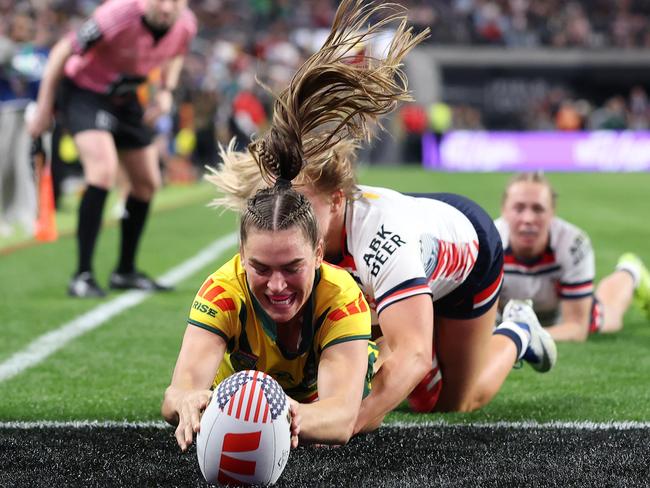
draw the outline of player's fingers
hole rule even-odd
[[[291,448],[297,448],[299,443],[299,439],[298,435],[292,435],[291,438]]]
[[[191,423],[192,431],[195,433],[199,431],[200,425],[200,409],[196,409],[191,412]]]
[[[184,434],[183,430],[184,430],[182,425],[179,421],[179,424],[175,430],[175,436],[177,443],[183,452],[185,452],[187,448],[187,446],[185,442]]]
[[[192,444],[194,432],[193,429],[192,424],[188,422],[188,423],[185,424],[184,432],[185,436],[184,435],[185,440],[186,448],[190,446]]]

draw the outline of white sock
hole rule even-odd
[[[530,342],[530,332],[528,328],[512,321],[506,321],[499,325],[495,330],[494,334],[504,335],[510,338],[514,342],[518,352],[517,360],[521,359],[527,350]]]
[[[616,271],[623,271],[627,272],[632,276],[634,284],[634,290],[639,286],[640,280],[641,271],[639,267],[636,263],[630,262],[624,262],[616,266]]]

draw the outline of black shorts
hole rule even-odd
[[[413,196],[434,199],[446,203],[462,212],[472,224],[477,234],[479,245],[478,256],[473,269],[463,283],[451,293],[439,299],[434,302],[434,315],[455,319],[469,319],[481,316],[489,310],[498,299],[503,279],[503,248],[500,236],[491,217],[477,204],[464,196],[447,193],[409,193]]]
[[[139,102],[135,92],[119,96],[111,96],[94,92],[78,86],[68,78],[64,78],[61,83],[57,95],[56,108],[57,116],[64,127],[73,135],[86,130],[104,130],[112,133],[117,149],[137,149],[151,145],[155,133],[153,129],[145,125],[143,121],[143,109]]]

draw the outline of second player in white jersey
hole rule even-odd
[[[457,209],[442,201],[405,195],[389,189],[365,186],[359,186],[360,197],[347,207],[345,219],[345,242],[343,248],[343,259],[339,264],[355,276],[372,308],[377,313],[390,304],[408,297],[423,293],[431,294],[434,301],[446,296],[463,283],[474,267],[478,252],[478,238],[475,229],[467,217]]]
[[[626,254],[621,257],[615,271],[601,280],[597,287],[594,286],[595,270],[593,249],[589,238],[585,232],[576,226],[555,216],[556,194],[547,179],[539,173],[523,173],[514,176],[505,189],[500,217],[495,223],[500,233],[504,250],[504,283],[501,295],[501,307],[510,299],[531,299],[536,313],[555,340],[584,341],[590,333],[619,331],[623,326],[623,317],[634,297],[650,313],[650,275],[641,260],[636,255]]]
[[[594,290],[595,266],[594,252],[589,237],[578,227],[558,217],[552,218],[549,229],[548,244],[542,254],[531,259],[525,259],[517,256],[510,245],[510,227],[503,217],[496,219],[495,224],[501,236],[504,249],[504,272],[505,278],[500,299],[503,304],[512,299],[532,299],[536,313],[543,325],[552,325],[559,320],[561,301],[592,297]]]

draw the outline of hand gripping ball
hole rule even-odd
[[[286,395],[280,385],[271,376],[259,371],[247,370],[233,374],[218,385],[213,394],[212,398],[201,419],[200,430],[197,436],[197,455],[200,468],[205,478],[209,483],[230,484],[270,484],[276,482],[285,468],[290,451],[290,424],[289,403]]]

